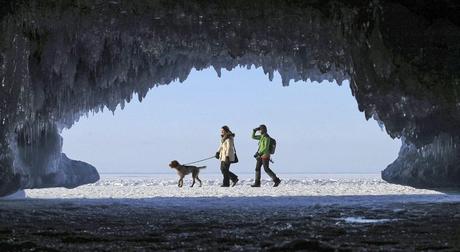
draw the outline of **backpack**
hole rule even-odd
[[[269,144],[269,150],[270,154],[274,154],[276,149],[276,140],[273,138],[269,136],[270,139]]]

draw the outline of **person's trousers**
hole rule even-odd
[[[256,172],[255,177],[255,184],[260,184],[261,176],[261,169],[262,165],[264,167],[264,171],[269,175],[272,180],[276,182],[278,179],[278,178],[274,172],[269,168],[269,159],[263,159],[259,157],[257,160],[255,172]]]
[[[231,163],[227,162],[221,161],[221,165],[220,167],[223,177],[223,186],[229,186],[230,184],[230,180],[233,181],[237,180],[238,179],[237,175],[236,175],[229,170],[230,168]]]

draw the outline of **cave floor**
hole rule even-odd
[[[140,204],[126,204],[118,202],[102,203],[95,201],[85,204],[79,202],[52,200],[14,200],[0,202],[0,251],[158,251],[165,250],[188,251],[293,251],[297,250],[312,251],[460,251],[460,203],[401,203],[375,204],[371,206],[353,205],[273,206],[208,206],[160,206]]]

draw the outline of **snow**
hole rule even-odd
[[[253,183],[252,174],[240,175],[240,180],[235,187],[225,188],[220,187],[221,182],[220,174],[202,174],[203,187],[188,187],[191,183],[190,177],[186,177],[184,188],[177,187],[177,176],[170,174],[152,175],[103,175],[99,182],[72,189],[59,188],[33,189],[25,190],[28,198],[35,199],[63,199],[86,200],[90,201],[96,199],[101,200],[137,203],[150,203],[162,205],[199,205],[203,204],[210,205],[216,204],[222,206],[222,204],[246,206],[253,205],[261,206],[268,205],[304,205],[327,204],[366,204],[389,203],[422,202],[447,202],[460,201],[460,196],[443,194],[435,191],[417,189],[388,183],[379,178],[378,174],[359,175],[355,174],[346,175],[340,174],[279,174],[282,181],[281,185],[276,188],[272,187],[272,182],[264,179],[260,188],[253,188],[249,185]]]

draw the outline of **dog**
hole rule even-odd
[[[193,181],[191,187],[193,187],[195,183],[195,180],[198,180],[200,188],[202,186],[202,182],[198,177],[200,170],[206,168],[206,166],[196,167],[198,166],[193,166],[181,165],[177,160],[173,160],[169,165],[169,167],[176,170],[179,176],[178,186],[181,187],[183,186],[183,178],[187,175],[191,173],[192,175]]]

